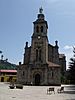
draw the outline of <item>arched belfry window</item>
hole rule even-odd
[[[39,26],[36,26],[36,32],[39,33]]]
[[[40,27],[41,31],[42,33],[43,31],[43,26]]]

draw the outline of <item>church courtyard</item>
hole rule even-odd
[[[47,89],[51,86],[24,86],[23,89],[18,89],[14,88],[16,89],[11,89],[9,88],[9,84],[7,83],[0,83],[0,100],[75,100],[75,85],[74,87],[72,86],[71,88],[67,88],[70,86],[64,86],[64,93],[59,93],[58,95],[57,90],[57,89],[61,87],[59,86],[54,86],[55,90],[55,95],[54,93],[50,94],[47,94]]]

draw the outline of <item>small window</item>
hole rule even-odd
[[[23,70],[23,72],[23,77],[25,74]]]

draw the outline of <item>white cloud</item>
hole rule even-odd
[[[70,52],[66,53],[68,52],[65,53],[66,57],[66,67],[68,70],[69,66],[70,58],[74,57],[73,56],[73,52]]]
[[[64,48],[64,53],[66,56],[66,68],[68,69],[71,56],[72,58],[73,56],[73,46],[67,45],[65,45]]]
[[[49,3],[55,3],[61,0],[43,0]]]
[[[65,47],[64,45],[64,49],[67,50],[73,50],[73,46],[66,45]]]

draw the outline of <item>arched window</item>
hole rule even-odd
[[[38,49],[36,49],[36,61],[38,61]]]
[[[39,51],[39,61],[41,61],[41,48]]]
[[[43,26],[41,26],[41,32],[43,32]]]
[[[36,61],[41,61],[41,49],[36,49]]]
[[[39,33],[39,26],[36,26],[36,32]]]

